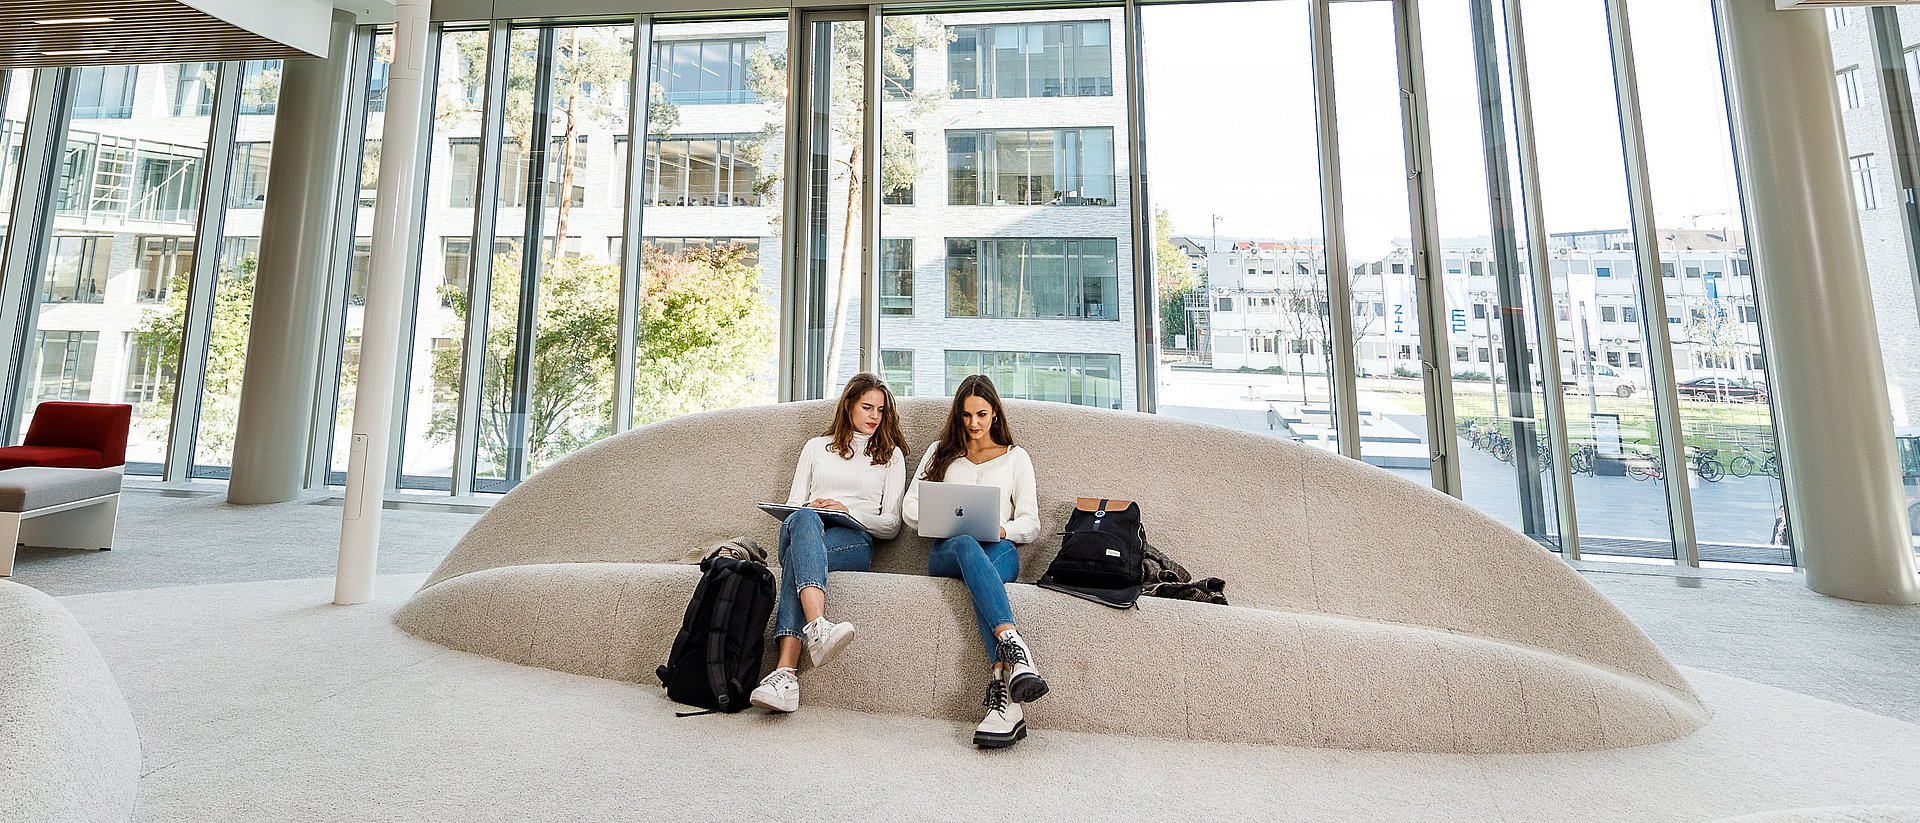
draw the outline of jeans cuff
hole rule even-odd
[[[818,588],[824,592],[826,588],[823,580],[816,581],[812,580],[801,580],[796,583],[794,590],[796,597],[800,591],[809,587]]]
[[[798,630],[779,629],[775,632],[774,636],[776,640],[781,637],[792,637],[804,640],[804,635]]]

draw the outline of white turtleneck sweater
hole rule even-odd
[[[901,523],[901,506],[906,485],[904,455],[898,447],[885,465],[874,465],[866,452],[869,436],[856,433],[850,444],[852,458],[844,458],[830,450],[831,439],[825,435],[811,439],[803,446],[786,503],[799,506],[819,498],[836,500],[846,506],[848,513],[875,538],[888,539],[897,536]]]
[[[1030,457],[1024,448],[1014,446],[1000,456],[977,465],[962,454],[947,467],[944,482],[991,486],[1000,489],[1000,517],[1006,538],[1017,544],[1031,543],[1040,536],[1040,526],[1034,470]],[[927,449],[907,490],[902,512],[905,523],[911,528],[918,529],[920,477],[926,472],[938,443],[934,443]]]

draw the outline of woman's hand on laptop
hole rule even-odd
[[[827,498],[816,498],[806,505],[811,508],[816,508],[842,512],[848,512],[847,508],[840,502],[836,500]]]

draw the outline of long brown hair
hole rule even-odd
[[[974,374],[965,378],[955,391],[951,408],[940,440],[921,479],[938,482],[943,481],[949,465],[967,453],[967,434],[964,403],[968,397],[978,397],[987,402],[992,411],[993,419],[988,428],[988,435],[996,444],[1012,448],[1014,442],[1000,396],[991,380],[983,374]]]
[[[885,381],[870,373],[862,372],[852,377],[848,382],[839,401],[831,424],[825,436],[829,438],[827,449],[845,459],[853,459],[851,443],[857,431],[849,420],[854,406],[867,392],[877,390],[884,396],[880,422],[868,442],[865,451],[874,465],[884,465],[891,461],[896,450],[903,450],[905,441],[900,425],[894,397]]]

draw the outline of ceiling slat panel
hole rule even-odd
[[[285,59],[311,56],[299,50],[205,14],[175,0],[3,0],[0,8],[0,69],[82,65],[112,65],[206,61]],[[113,22],[44,25],[34,21],[94,18],[109,17]],[[50,55],[45,53],[99,50],[109,50],[106,54]]]

